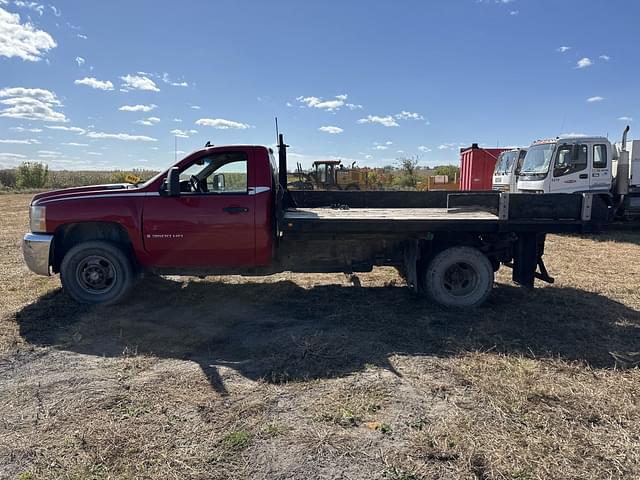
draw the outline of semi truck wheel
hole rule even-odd
[[[424,285],[425,291],[429,298],[443,306],[452,307],[473,307],[482,304],[490,294],[494,283],[494,270],[490,261],[483,253],[475,248],[462,246],[448,248],[435,255],[424,271]]]
[[[135,274],[131,262],[125,253],[116,245],[102,241],[88,241],[74,246],[67,252],[62,261],[60,270],[61,280],[64,291],[79,303],[92,304],[109,304],[116,303],[124,297],[134,284]]]

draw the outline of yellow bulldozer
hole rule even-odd
[[[320,161],[313,161],[311,172],[304,172],[299,163],[296,173],[297,179],[289,184],[290,188],[306,190],[363,190],[370,189],[369,175],[370,169],[356,167],[354,162],[349,167],[345,167],[340,160],[322,160]]]

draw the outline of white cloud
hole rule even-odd
[[[359,119],[356,123],[363,124],[378,124],[382,125],[386,127],[397,127],[400,125],[396,121],[393,116],[389,115],[384,117],[372,115],[368,115],[367,117]]]
[[[85,59],[83,57],[77,56],[75,59],[75,61],[79,67],[80,67],[85,64]]]
[[[306,97],[302,96],[297,97],[296,100],[310,108],[315,108],[328,111],[333,111],[338,110],[345,105],[345,100],[349,97],[345,94],[336,96],[334,100],[322,100],[321,98],[313,96]]]
[[[250,125],[243,123],[235,121],[224,119],[217,118],[213,119],[209,118],[203,118],[194,122],[198,125],[205,126],[210,126],[217,129],[245,129],[250,128]]]
[[[421,120],[425,118],[420,114],[412,112],[405,111],[401,111],[400,113],[394,115],[395,118],[401,120],[406,120],[410,119],[415,120]]]
[[[323,126],[319,128],[320,131],[331,134],[339,134],[345,131],[341,128],[336,126]]]
[[[77,134],[82,135],[86,132],[85,130],[79,127],[58,126],[46,126],[46,128],[53,130],[69,131]]]
[[[624,121],[631,122],[633,121],[633,118],[628,116],[620,116],[622,117],[618,117],[619,122],[620,121]]]
[[[189,85],[186,81],[178,82],[172,81],[169,76],[166,72],[161,77],[164,83],[168,84],[172,86],[183,87],[188,87]]]
[[[149,117],[149,118],[141,120],[136,121],[137,124],[139,124],[147,126],[152,126],[160,122],[160,118],[156,117]]]
[[[103,154],[103,153],[91,151],[84,152],[86,153],[86,154],[94,156],[102,156]]]
[[[182,121],[182,119],[178,118],[173,118],[173,121],[177,123],[181,123]]]
[[[571,137],[587,137],[588,135],[584,133],[574,132],[570,132],[568,133],[564,133],[560,134],[561,139],[562,138]]]
[[[75,80],[73,84],[79,85],[83,85],[88,86],[94,89],[98,89],[102,90],[109,91],[114,89],[113,83],[110,81],[102,81],[92,77],[86,77],[79,80]]]
[[[363,107],[364,106],[360,104],[346,103],[345,106],[351,110],[362,109]]]
[[[517,16],[519,14],[519,10],[514,10],[510,11],[510,16]]]
[[[458,144],[454,143],[444,143],[446,144],[442,144],[437,147],[440,150],[448,150],[453,149],[457,146],[463,146],[462,142]]]
[[[587,97],[587,102],[592,103],[596,102],[600,102],[604,100],[604,98],[600,96],[593,96],[588,98]]]
[[[40,144],[41,142],[35,139],[0,139],[0,144],[18,144],[27,145],[36,144]]]
[[[556,50],[559,52],[564,53],[570,50],[572,48],[569,46],[561,46]]]
[[[389,147],[385,145],[376,145],[377,146],[373,147],[373,150],[377,150],[379,151],[383,150],[387,150]]]
[[[139,105],[125,105],[119,108],[120,111],[133,112],[149,112],[157,108],[157,105],[153,104],[146,105],[142,105],[138,104]]]
[[[37,13],[41,16],[43,15],[45,9],[44,5],[36,3],[37,2],[28,2],[20,0],[15,0],[14,5],[19,8],[23,8],[31,10]]]
[[[418,150],[424,153],[427,153],[432,151],[429,147],[422,145],[418,147]]]
[[[88,144],[72,142],[66,142],[61,144],[67,146],[82,147],[87,147],[88,145]]]
[[[77,34],[77,37],[81,39],[85,39],[86,40],[88,38],[87,35],[81,34]]]
[[[194,105],[190,106],[190,108],[196,110],[200,110],[201,108],[201,107],[197,105]]]
[[[10,127],[11,130],[19,132],[25,132],[38,133],[42,132],[42,129],[38,128],[34,128],[14,127]]]
[[[603,55],[605,54],[601,55],[600,54],[599,59],[600,59],[604,61],[609,61],[611,57],[607,55]]]
[[[54,111],[62,105],[54,93],[44,89],[34,88],[13,87],[0,90],[0,104],[7,106],[0,111],[0,117],[19,118],[29,120],[39,120],[51,122],[66,122],[68,121],[62,112]]]
[[[580,69],[585,68],[592,66],[593,63],[591,59],[587,57],[583,57],[577,62],[576,67],[576,68]]]
[[[31,23],[21,23],[19,14],[12,14],[1,8],[0,9],[0,56],[9,57],[18,57],[26,61],[39,61],[47,51],[58,46],[51,35],[44,31],[36,29]]]
[[[160,90],[156,85],[154,81],[147,77],[143,75],[129,75],[124,76],[120,77],[124,82],[122,86],[123,91],[138,90],[159,92]]]
[[[52,11],[54,15],[54,16],[59,17],[61,16],[61,11],[54,6],[53,5],[49,5],[49,6]]]
[[[169,132],[173,134],[177,137],[182,138],[189,138],[191,135],[199,133],[198,132],[197,130],[185,130],[175,129]]]
[[[112,139],[126,141],[141,141],[154,142],[158,140],[151,137],[140,135],[132,135],[124,133],[113,133],[95,132],[91,131],[86,134],[87,137],[97,139]]]

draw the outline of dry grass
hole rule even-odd
[[[547,262],[557,284],[529,292],[511,285],[504,271],[488,305],[472,312],[454,312],[431,306],[409,294],[391,270],[381,269],[360,277],[365,288],[355,288],[341,275],[278,275],[266,278],[146,279],[125,303],[112,307],[77,307],[59,289],[59,278],[39,278],[25,271],[19,250],[20,239],[27,226],[27,195],[5,195],[0,198],[0,478],[221,478],[326,478],[403,480],[441,478],[513,479],[640,478],[640,237],[639,233],[609,234],[592,238],[551,236],[548,241]]]

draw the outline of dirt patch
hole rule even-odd
[[[413,296],[390,268],[360,276],[361,289],[341,275],[278,275],[266,278],[210,277],[205,280],[151,277],[144,280],[125,303],[110,307],[84,307],[73,304],[59,288],[59,278],[39,278],[27,272],[20,255],[20,239],[27,226],[28,195],[0,196],[0,317],[0,478],[333,478],[358,479],[489,478],[633,478],[640,475],[640,394],[637,386],[640,381],[640,234],[632,232],[589,237],[550,236],[545,259],[557,284],[529,291],[513,286],[503,270],[488,305],[470,312],[452,311],[433,306]]]

